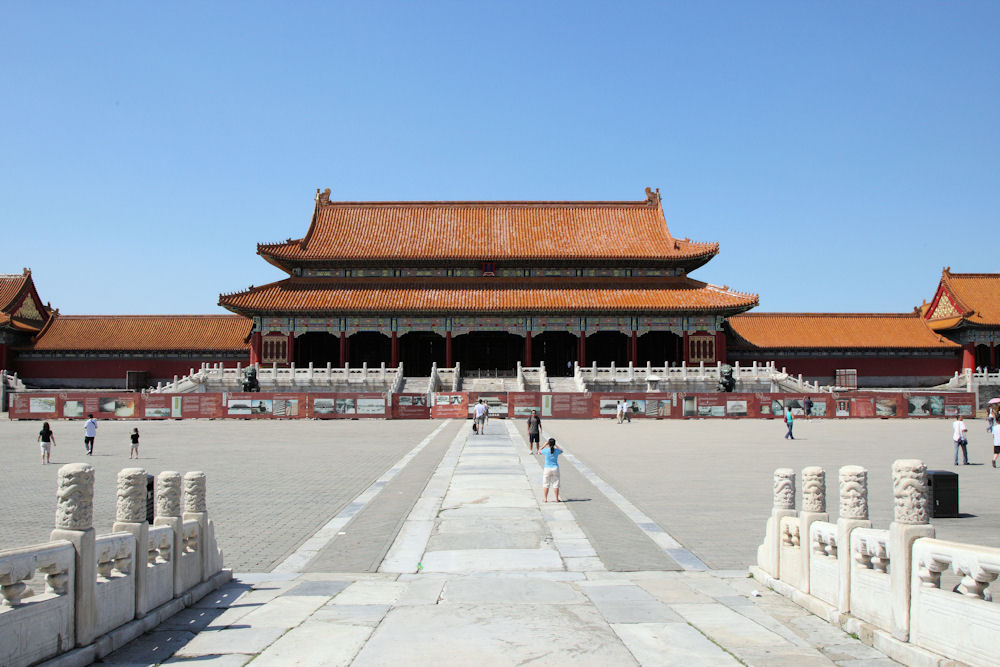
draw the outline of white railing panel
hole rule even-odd
[[[890,577],[888,572],[891,567],[888,548],[889,534],[887,530],[858,528],[851,532],[850,606],[851,614],[884,630],[892,631],[892,598]]]
[[[800,520],[797,516],[782,517],[779,528],[780,532],[779,563],[780,580],[800,590],[804,588],[804,581],[803,562],[800,539]]]
[[[36,663],[71,649],[75,646],[74,613],[75,550],[70,542],[61,540],[45,544],[0,551],[0,665],[19,667]],[[28,582],[39,573],[47,575],[43,590],[33,590]]]
[[[173,598],[173,569],[172,565],[173,535],[173,529],[169,526],[151,526],[149,529],[147,551],[146,568],[146,595],[147,603],[144,609],[153,609]]]
[[[134,574],[135,554],[135,537],[129,533],[116,533],[96,537],[96,553],[97,575],[95,596],[96,614],[95,635],[100,636],[134,619],[135,615],[135,578]]]
[[[183,591],[189,590],[201,581],[200,527],[197,520],[184,520],[182,526],[181,552],[178,556],[180,561],[179,572]]]
[[[810,550],[809,593],[835,607],[838,603],[840,586],[839,566],[838,562],[837,525],[829,522],[815,521],[810,526],[809,546]]]
[[[910,642],[919,646],[971,665],[996,665],[1000,654],[1000,605],[992,601],[991,585],[1000,574],[1000,549],[984,547],[925,538],[914,542],[911,591]],[[962,578],[953,591],[941,589],[941,574],[948,569]]]

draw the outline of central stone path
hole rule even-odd
[[[322,545],[314,538],[276,572],[243,576],[104,660],[108,663],[149,664],[193,661],[237,665],[341,664],[510,665],[536,662],[548,665],[723,664],[890,664],[884,656],[747,578],[746,572],[711,572],[614,490],[571,457],[561,466],[584,491],[564,489],[570,503],[541,502],[541,456],[532,456],[511,421],[493,421],[481,436],[463,428],[449,443],[430,436],[349,508],[349,515],[326,526]],[[612,572],[598,553],[612,554],[616,525],[624,542],[649,551],[642,561],[664,566],[660,570]],[[345,562],[364,564],[366,572],[322,572],[319,567]],[[398,527],[389,549],[377,546],[386,538],[356,534],[382,532],[388,523]],[[569,506],[588,507],[599,495],[605,504],[597,511],[570,511]],[[607,544],[596,551],[588,533]],[[378,568],[365,565],[384,552]],[[386,508],[398,503],[399,521]]]

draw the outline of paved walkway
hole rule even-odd
[[[355,664],[453,664],[506,665],[536,662],[548,665],[707,664],[891,664],[884,656],[752,581],[744,571],[712,571],[598,476],[568,455],[563,467],[569,502],[541,504],[540,457],[529,455],[512,422],[492,422],[483,436],[461,428],[436,464],[432,437],[402,460],[270,573],[245,575],[107,658],[105,663],[134,664],[209,662],[226,665]],[[388,521],[383,499],[398,496],[410,508],[388,548],[363,537]],[[644,570],[622,571],[623,549],[615,544],[615,522],[624,545],[636,545]],[[363,572],[321,571],[344,562],[360,564]],[[367,567],[384,552],[378,566]]]

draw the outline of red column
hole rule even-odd
[[[974,369],[975,365],[975,354],[974,343],[970,342],[965,344],[963,347],[962,366],[963,370],[968,369]]]
[[[682,361],[689,362],[690,358],[689,332],[685,331],[683,333],[683,346]]]
[[[995,344],[991,342],[990,345],[990,368],[993,369],[997,367],[997,363],[996,354]]]
[[[452,331],[446,331],[445,339],[446,347],[446,360],[445,364],[447,368],[451,368],[454,366],[453,362],[452,339]]]
[[[532,366],[532,333],[530,330],[526,332],[524,351],[524,365],[529,367]]]
[[[340,366],[343,367],[347,364],[347,337],[345,331],[340,331],[339,352],[339,356]]]
[[[579,333],[579,345],[578,364],[582,366],[586,365],[586,334],[584,330]]]
[[[8,348],[6,344],[0,342],[0,370],[6,370],[11,373],[13,370],[8,363],[8,357],[7,352]]]
[[[629,356],[630,360],[634,365],[638,365],[637,350],[637,331],[631,330],[631,336],[629,346]]]
[[[715,354],[716,360],[724,364],[728,363],[727,359],[728,359],[725,333],[720,331],[715,334]]]
[[[290,364],[294,362],[294,344],[295,340],[294,333],[290,332],[288,335],[287,350],[287,362]]]
[[[262,358],[262,335],[260,332],[251,333],[250,348],[250,363],[255,364],[260,363]]]
[[[391,334],[391,360],[390,365],[394,368],[398,367],[399,359],[399,343],[397,333],[398,332],[394,331]]]

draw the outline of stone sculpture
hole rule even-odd
[[[118,485],[117,490],[116,521],[124,523],[142,523],[146,521],[146,471],[141,468],[126,468],[119,472],[117,481]]]
[[[805,467],[802,471],[803,499],[803,511],[808,512],[822,513],[826,512],[826,495],[825,472],[822,467]]]
[[[895,523],[916,525],[929,523],[930,513],[930,502],[927,482],[926,467],[922,461],[913,459],[903,459],[893,462],[893,468],[894,519]]]
[[[156,492],[156,517],[181,517],[181,474],[174,471],[162,471],[157,479]]]
[[[868,520],[869,516],[868,507],[868,471],[861,466],[850,465],[841,467],[839,472],[840,492],[840,519]]]
[[[184,474],[184,512],[189,513],[206,512],[206,476],[204,472],[198,471],[194,471]]]
[[[733,392],[735,389],[736,381],[733,375],[734,371],[732,367],[727,364],[723,364],[719,369],[720,377],[717,388],[719,392]]]
[[[93,516],[94,470],[92,465],[80,463],[63,465],[58,472],[57,505],[55,520],[55,529],[78,530],[86,530],[92,528]]]
[[[242,392],[260,392],[260,387],[255,367],[251,367],[246,369],[245,375],[242,387]]]
[[[773,490],[774,494],[773,505],[774,509],[782,509],[795,510],[795,471],[789,468],[777,468],[774,473]]]

